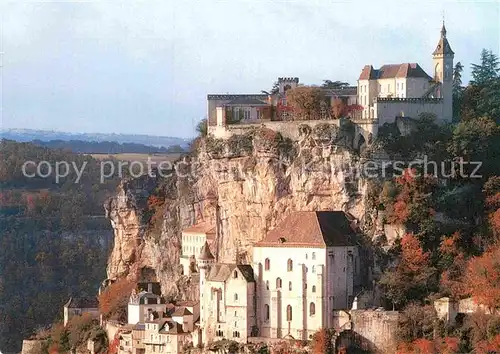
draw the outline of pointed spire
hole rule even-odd
[[[443,20],[441,32],[441,38],[446,38],[446,34],[447,32],[445,26],[445,22],[443,18]]]
[[[443,22],[441,32],[441,36],[437,46],[434,52],[433,53],[434,56],[439,55],[453,55],[454,53],[452,50],[450,45],[446,37],[447,33],[445,26],[444,20],[443,18]]]
[[[207,241],[205,241],[205,243],[202,248],[200,252],[200,254],[198,258],[200,260],[214,260],[215,258],[211,252]]]

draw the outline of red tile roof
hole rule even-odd
[[[264,239],[255,245],[257,247],[315,247],[322,248],[326,247],[347,246],[356,244],[356,236],[345,213],[341,211],[303,211],[290,214],[275,228],[267,233]]]
[[[391,64],[383,65],[380,69],[376,70],[370,65],[366,65],[363,69],[360,75],[359,80],[372,80],[377,79],[400,78],[423,78],[431,80],[432,78],[416,63],[403,63],[401,64]]]
[[[201,222],[187,228],[182,231],[184,233],[203,233],[208,235],[215,234],[216,230],[215,225],[207,221],[203,222]]]

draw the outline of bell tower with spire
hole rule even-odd
[[[453,109],[452,108],[452,96],[453,87],[452,83],[453,79],[453,64],[454,54],[447,39],[447,32],[445,26],[444,19],[443,22],[440,39],[434,52],[433,53],[433,64],[434,74],[433,76],[435,81],[440,83],[439,93],[439,97],[443,99],[443,119],[448,122],[451,122]]]

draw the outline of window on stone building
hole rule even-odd
[[[238,278],[238,273],[236,269],[233,274],[234,279],[235,278]]]
[[[287,271],[289,272],[293,271],[293,261],[290,259],[288,259],[287,264]]]
[[[270,308],[268,304],[265,304],[264,307],[264,317],[265,321],[268,321],[270,318]]]
[[[315,314],[315,304],[312,302],[311,301],[309,308],[310,316],[314,316]]]
[[[238,295],[236,292],[234,295],[234,301],[238,301]]]
[[[292,308],[289,304],[287,307],[287,310],[286,315],[287,321],[292,321]]]
[[[312,269],[312,273],[315,273],[316,272],[315,267],[313,264]]]
[[[281,278],[277,278],[276,281],[276,288],[279,289],[282,287],[282,282]]]
[[[289,291],[292,291],[292,283],[290,280],[289,285]]]
[[[265,268],[266,272],[268,270],[270,270],[270,260],[271,259],[267,258],[265,260]]]
[[[234,312],[234,317],[237,317],[237,311]]]
[[[306,261],[308,258],[308,254],[306,252],[305,257]]]
[[[266,281],[266,290],[269,290],[269,281]]]
[[[316,287],[314,284],[312,287],[312,292],[315,293],[316,291]]]
[[[316,255],[315,252],[312,252],[312,260],[315,260],[316,259]]]

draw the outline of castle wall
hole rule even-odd
[[[363,310],[352,310],[348,312],[342,311],[335,312],[339,319],[339,324],[343,325],[344,332],[340,332],[340,338],[345,337],[348,341],[339,341],[343,344],[356,344],[363,349],[374,353],[387,354],[395,353],[397,345],[396,331],[398,327],[399,313],[395,311]]]
[[[296,121],[263,121],[259,123],[251,124],[234,124],[223,126],[209,126],[208,132],[217,138],[227,139],[234,135],[241,135],[261,126],[268,128],[280,133],[284,136],[298,141],[299,135],[299,126],[303,123],[308,125],[312,128],[320,124],[333,124],[339,127],[340,125],[340,120],[336,119],[334,120],[318,120]]]
[[[23,340],[22,346],[22,350],[21,354],[36,354],[41,353],[43,352],[42,348],[46,341],[44,340]]]
[[[430,113],[435,114],[438,118],[438,120],[443,120],[443,101],[440,99],[433,99],[415,98],[403,99],[393,98],[391,99],[377,99],[374,103],[375,118],[377,118],[380,126],[386,123],[394,123],[396,118],[401,116],[406,117],[417,118],[422,113]]]

